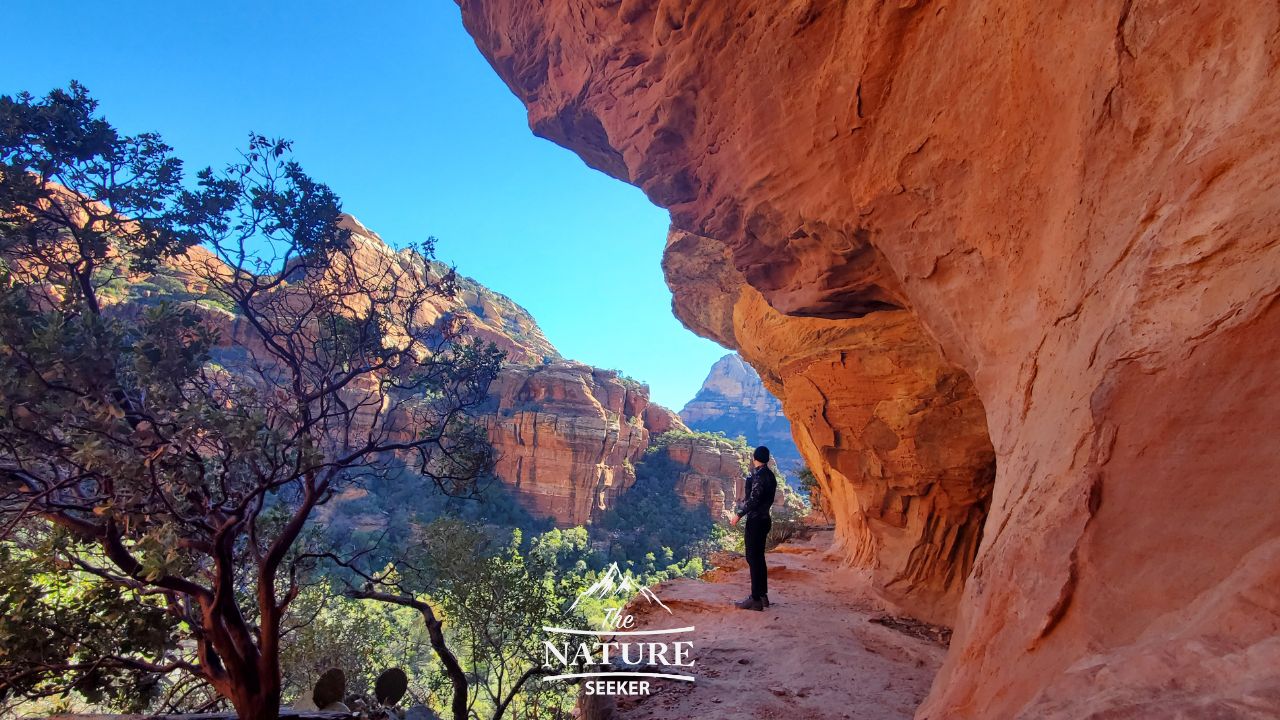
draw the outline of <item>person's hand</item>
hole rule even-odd
[[[732,526],[736,526],[740,520],[740,516],[735,513],[731,516],[730,525]]]

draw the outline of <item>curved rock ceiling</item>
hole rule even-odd
[[[1266,716],[1280,710],[1275,668],[1280,666],[1280,361],[1280,88],[1277,57],[1280,6],[1246,2],[1008,2],[877,1],[461,0],[464,22],[493,66],[527,107],[533,132],[576,151],[590,165],[639,187],[671,213],[673,232],[665,261],[678,315],[694,330],[740,351],[784,402],[803,453],[841,505],[840,542],[851,561],[868,567],[888,600],[926,617],[953,618],[957,634],[920,718],[1075,717],[1142,711],[1147,716]]]

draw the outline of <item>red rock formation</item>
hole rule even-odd
[[[453,297],[440,297],[422,311],[427,323],[449,314],[464,319],[470,334],[507,352],[507,362],[492,386],[490,402],[482,419],[497,455],[495,473],[534,516],[549,517],[562,527],[591,523],[636,481],[633,464],[641,460],[653,437],[672,430],[688,431],[675,412],[650,402],[647,387],[617,373],[562,359],[529,313],[513,301],[468,278],[458,276]],[[340,269],[367,278],[379,277],[389,266],[440,276],[449,270],[436,262],[426,266],[413,250],[396,251],[353,217],[344,216],[356,247],[351,267]],[[257,334],[249,331],[234,313],[203,305],[211,322],[220,329],[223,343],[261,351]],[[722,476],[700,466],[697,481],[710,487],[728,483],[731,502],[736,497],[731,488],[741,474],[736,466],[726,465]],[[710,438],[691,440],[699,454],[718,455],[724,443]],[[723,505],[723,498],[713,498],[709,490],[699,500],[715,510]],[[186,262],[219,262],[196,248]],[[171,268],[190,289],[196,285],[195,275]],[[672,483],[694,484],[693,471],[669,478]]]
[[[780,398],[807,466],[815,473],[823,509],[836,522],[836,543],[850,563],[867,569],[880,596],[902,610],[934,622],[951,622],[977,550],[994,480],[994,453],[987,435],[983,409],[966,374],[944,362],[907,311],[880,312],[853,319],[791,317],[774,310],[726,261],[723,245],[686,233],[672,232],[663,264],[676,301],[673,309],[685,323],[740,351],[743,357],[762,371],[762,381]],[[702,301],[708,287],[735,299],[734,305]]]
[[[684,429],[684,424],[678,415],[673,411],[655,403],[651,403],[643,410],[643,423],[653,436],[660,435],[674,429]]]
[[[633,463],[639,460],[649,444],[650,433],[643,420],[648,401],[645,389],[625,384],[614,373],[571,362],[557,362],[542,366],[508,365],[493,386],[496,409],[486,418],[490,439],[499,455],[496,473],[534,515],[551,517],[562,527],[589,523],[636,481]]]
[[[687,433],[655,450],[679,470],[674,487],[676,493],[686,504],[706,506],[716,520],[726,519],[742,497],[745,473],[750,456],[749,452],[740,445],[726,440],[718,440],[701,433]],[[783,493],[779,492],[777,500],[781,503]]]
[[[693,429],[710,432],[721,432],[730,437],[743,436],[750,445],[764,445],[768,447],[779,468],[792,474],[801,457],[792,439],[790,423],[784,413],[780,402],[763,384],[757,372],[737,354],[733,353],[723,357],[713,365],[696,396],[685,405],[680,414],[682,420]]]
[[[794,320],[863,323],[873,343],[820,373],[833,389],[924,367],[956,378],[945,405],[969,409],[959,378],[966,374],[983,406],[998,465],[989,518],[960,609],[952,650],[920,718],[1228,715],[1280,714],[1277,584],[1280,579],[1280,446],[1273,432],[1280,420],[1280,284],[1280,86],[1277,56],[1280,8],[1245,2],[988,3],[803,1],[718,3],[462,0],[463,19],[494,67],[529,108],[533,131],[577,151],[590,165],[635,184],[671,212],[674,227],[717,243],[749,293],[712,275],[698,290],[716,323],[696,330],[739,341],[738,308],[744,296]],[[965,421],[932,425],[915,452],[948,447],[973,426]],[[811,351],[830,328],[807,327],[763,352]],[[854,417],[825,423],[843,439],[875,446]],[[773,388],[768,361],[742,350]],[[902,394],[935,408],[910,382]]]
[[[522,364],[533,364],[560,359],[560,354],[545,336],[532,316],[509,298],[482,285],[471,278],[458,275],[455,280],[456,292],[452,297],[440,297],[429,311],[434,319],[445,313],[455,313],[465,318],[470,334],[484,341],[493,343],[506,353],[508,362]],[[424,267],[421,258],[412,250],[395,251],[376,233],[367,228],[351,215],[344,215],[344,224],[352,233],[352,239],[357,247],[355,271],[376,272],[380,264],[391,262],[416,267],[438,278],[450,270],[442,264],[433,261],[428,268]]]

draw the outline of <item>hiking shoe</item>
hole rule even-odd
[[[771,604],[769,598],[766,593],[762,598],[762,604],[764,608],[768,608]]]
[[[736,603],[735,604],[737,608],[747,610],[763,611],[764,607],[763,602],[753,597],[749,597]]]

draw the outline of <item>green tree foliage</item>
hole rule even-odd
[[[254,135],[240,159],[220,171],[202,169],[191,189],[182,187],[182,165],[156,135],[122,136],[96,113],[96,103],[75,84],[42,98],[0,97],[0,541],[13,544],[23,528],[72,536],[56,556],[32,556],[32,561],[62,562],[91,582],[87,597],[156,602],[183,633],[183,644],[146,664],[141,646],[97,658],[97,672],[186,672],[211,686],[247,720],[276,717],[281,691],[279,656],[284,617],[328,550],[303,543],[312,514],[336,495],[385,474],[396,457],[447,494],[467,494],[491,462],[491,449],[468,411],[481,403],[502,359],[497,350],[467,340],[461,322],[426,311],[433,298],[453,293],[453,278],[423,273],[429,242],[416,260],[402,256],[359,262],[335,195],[289,159],[290,143]],[[130,303],[128,292],[109,291],[160,268],[196,279],[235,311],[236,337],[218,332],[227,317],[195,302]],[[47,657],[40,669],[52,678],[83,665],[84,645],[68,644],[62,658]],[[12,692],[43,692],[41,683],[8,675],[0,680]],[[23,602],[18,611],[42,612],[43,603]]]
[[[573,622],[577,617],[566,610],[584,579],[560,573],[555,564],[564,546],[562,533],[555,540],[534,543],[538,550],[530,552],[519,529],[506,534],[454,518],[440,518],[423,529],[416,545],[406,549],[394,562],[378,572],[367,572],[351,562],[334,559],[347,572],[348,596],[419,611],[430,643],[440,663],[430,688],[439,710],[454,719],[515,717],[524,718],[563,717],[572,702],[564,686],[542,684],[541,627]],[[446,629],[440,614],[450,620]]]
[[[432,650],[418,614],[405,607],[354,600],[337,593],[327,584],[306,587],[291,607],[287,620],[281,660],[285,698],[294,701],[309,692],[322,673],[331,668],[341,668],[345,672],[348,690],[355,695],[372,696],[376,677],[389,666],[411,668],[409,696],[425,702],[432,692],[424,673],[432,662]]]
[[[541,553],[524,553],[521,532],[516,530],[504,544],[479,528],[453,520],[440,520],[428,527],[422,548],[427,562],[428,594],[437,600],[451,623],[451,645],[459,650],[474,679],[469,710],[480,717],[498,720],[508,714],[517,718],[540,717],[550,709],[567,710],[564,686],[538,682],[537,677],[542,674],[541,627],[548,626],[570,627],[573,619],[565,608],[574,595],[559,592],[557,566]]]
[[[772,522],[770,531],[766,539],[766,548],[771,549],[792,539],[804,539],[810,535],[811,527],[805,522],[811,511],[811,507],[807,499],[783,481],[779,482],[778,491],[782,496],[781,507],[775,507],[772,512]]]
[[[809,499],[812,504],[817,504],[820,491],[820,487],[814,474],[811,470],[806,467],[801,467],[796,474],[800,492]]]
[[[602,562],[592,548],[590,534],[584,526],[562,529],[554,528],[534,538],[531,543],[530,555],[544,565],[554,567],[562,574],[568,577],[584,577],[589,570],[602,566]]]
[[[379,552],[368,553],[360,567],[366,570],[378,569],[394,559],[397,550],[415,541],[420,530],[438,517],[449,517],[498,528],[518,528],[534,534],[551,528],[550,520],[534,518],[498,478],[490,476],[479,477],[471,497],[451,495],[428,483],[426,487],[413,470],[395,459],[389,463],[387,472],[371,478],[364,484],[365,494],[337,502],[324,523],[324,531],[331,546],[361,549],[377,543]]]
[[[0,703],[56,697],[64,699],[73,692],[88,702],[138,712],[157,699],[161,690],[157,671],[165,667],[165,657],[176,651],[179,635],[177,623],[158,599],[132,589],[93,581],[92,576],[74,569],[71,559],[93,555],[94,551],[65,532],[20,532],[21,540],[0,545]]]

